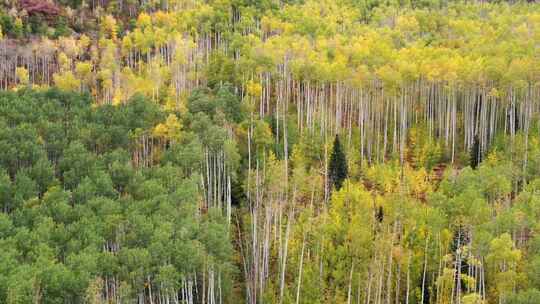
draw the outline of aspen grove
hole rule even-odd
[[[5,0],[0,1],[0,304],[80,304],[131,303],[144,304],[303,303],[390,304],[540,304],[540,5],[537,1],[357,0]]]

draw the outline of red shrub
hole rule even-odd
[[[20,0],[19,3],[21,8],[27,11],[29,15],[39,14],[43,15],[47,17],[53,17],[59,15],[60,11],[59,7],[55,4],[51,2],[44,0]]]

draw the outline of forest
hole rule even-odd
[[[540,304],[540,5],[537,1],[379,0],[0,0],[0,304],[318,304]]]

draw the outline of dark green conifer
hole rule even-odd
[[[338,190],[342,187],[343,182],[347,177],[348,173],[347,162],[346,157],[342,149],[339,139],[338,135],[336,134],[331,155],[329,166],[329,178],[332,185]]]
[[[479,164],[481,161],[481,152],[479,140],[478,135],[475,135],[473,145],[470,151],[470,165],[472,169],[476,169]]]
[[[376,218],[379,223],[383,223],[382,222],[384,218],[384,211],[382,206],[379,206],[377,211],[376,214]]]

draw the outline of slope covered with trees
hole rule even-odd
[[[0,303],[204,303],[525,304],[540,303],[540,5],[531,2],[391,1],[340,1],[148,0],[44,1],[24,0],[0,2],[0,275]]]
[[[93,109],[89,97],[55,91],[40,92],[0,93],[1,131],[0,141],[1,155],[0,187],[2,195],[0,268],[1,280],[0,297],[4,303],[93,303],[142,301],[151,298],[174,302],[193,301],[197,276],[201,274],[208,285],[208,296],[220,300],[231,286],[230,277],[232,271],[232,246],[229,241],[226,218],[214,207],[203,213],[198,209],[198,202],[202,199],[198,191],[198,168],[195,164],[200,160],[202,152],[197,135],[187,134],[171,144],[170,151],[148,150],[148,140],[161,141],[160,135],[142,141],[136,140],[152,134],[154,125],[161,126],[170,134],[179,123],[173,113],[168,116],[155,104],[137,96],[124,106],[103,106]],[[160,160],[154,157],[162,152]]]

